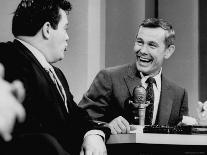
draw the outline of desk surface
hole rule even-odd
[[[166,144],[185,145],[207,145],[207,134],[197,134],[191,135],[173,134],[164,134],[146,133],[131,133],[129,134],[123,134],[111,135],[108,141],[107,140],[107,144],[114,144],[131,143],[135,143],[152,144]]]

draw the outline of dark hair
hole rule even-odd
[[[139,28],[141,27],[156,28],[161,28],[165,30],[167,32],[165,38],[165,43],[166,47],[169,47],[170,45],[174,45],[175,39],[175,32],[171,24],[166,21],[165,21],[162,19],[152,18],[147,19],[143,20],[141,24],[140,23]]]
[[[15,37],[20,35],[25,36],[33,36],[37,34],[37,33],[46,22],[50,23],[53,29],[56,29],[61,17],[59,10],[62,9],[68,13],[73,8],[68,0],[22,0],[14,13],[12,24],[12,32]]]

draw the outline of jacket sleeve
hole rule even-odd
[[[85,110],[77,106],[73,99],[73,96],[70,91],[66,80],[62,72],[59,69],[59,75],[60,75],[65,87],[67,93],[67,97],[69,110],[69,122],[68,127],[71,137],[78,135],[79,135],[80,139],[78,140],[80,143],[81,144],[85,134],[89,131],[92,130],[100,130],[104,132],[106,140],[109,138],[110,133],[110,129],[104,124],[93,121],[92,119]],[[76,138],[74,137],[77,141],[77,136]]]
[[[78,105],[80,107],[87,110],[87,111],[92,118],[96,120],[107,122],[108,122],[113,119],[111,117],[110,119],[112,112],[110,115],[109,112],[111,110],[112,96],[112,83],[109,71],[105,70],[101,70],[96,76],[88,91],[84,94],[82,99]]]
[[[180,117],[182,118],[184,116],[188,116],[189,115],[188,100],[188,95],[186,90],[184,90],[183,96],[181,104],[180,113]]]

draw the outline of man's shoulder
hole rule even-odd
[[[10,41],[9,41],[5,42],[0,42],[1,47],[2,46],[4,46],[9,45],[14,43]]]
[[[119,65],[111,67],[108,67],[102,70],[103,71],[107,72],[111,74],[115,74],[126,73],[132,65],[133,64],[122,64],[124,65]]]
[[[99,72],[97,75],[97,77],[109,77],[115,79],[124,79],[122,78],[132,74],[136,74],[134,72],[135,68],[133,64],[122,64],[124,65],[119,65],[111,67],[109,67],[105,68],[100,71]]]
[[[13,47],[13,42],[9,41],[7,42],[0,42],[0,49],[9,48],[13,48],[14,46]]]
[[[1,56],[0,54],[1,59],[4,59],[4,56],[6,60],[7,59],[14,61],[16,60],[21,61],[19,60],[23,61],[25,57],[25,56],[24,52],[21,51],[26,50],[26,46],[25,49],[23,48],[24,46],[19,42],[15,40],[12,42],[13,41],[4,42],[0,42],[0,48]]]
[[[179,85],[175,82],[172,80],[167,79],[166,77],[162,75],[162,79],[164,83],[165,84],[170,88],[178,92],[181,91],[185,91],[185,88],[180,85]]]
[[[7,41],[9,42],[0,42],[0,53],[1,51],[0,60],[3,61],[3,60],[8,61],[5,59],[14,60],[12,59],[16,60],[17,58],[17,54],[16,49],[13,43],[14,42]]]
[[[5,55],[10,56],[12,55],[13,58],[18,57],[19,53],[20,52],[16,52],[22,50],[21,45],[21,44],[14,40],[12,43],[12,41],[4,42],[0,42],[0,49],[1,55]]]

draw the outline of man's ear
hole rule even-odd
[[[166,59],[170,58],[170,56],[174,53],[175,49],[175,45],[171,45],[166,49],[164,57]]]
[[[42,34],[43,38],[48,39],[49,39],[51,31],[51,26],[49,22],[47,22],[43,25],[42,30]]]

